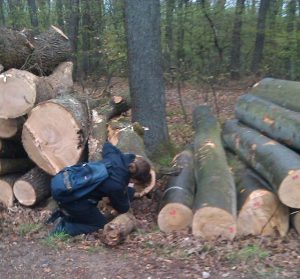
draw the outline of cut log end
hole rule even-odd
[[[165,232],[170,232],[184,229],[191,225],[193,216],[192,210],[188,207],[182,204],[178,203],[170,203],[168,204],[162,208],[158,216],[158,225],[160,229],[161,230]]]
[[[22,180],[19,180],[14,184],[13,191],[16,198],[20,203],[21,204],[27,206],[31,206],[35,204],[36,202],[36,194],[31,184],[27,182]]]
[[[300,208],[300,202],[299,204],[300,198],[300,170],[294,170],[289,173],[287,177],[283,180],[279,187],[278,192],[279,199],[280,199],[282,203],[292,208]]]
[[[23,76],[18,76],[18,73],[12,72],[2,73],[0,80],[0,90],[2,94],[0,94],[0,118],[16,118],[25,114],[33,108],[36,98],[36,93],[35,82],[31,81],[31,77],[27,79]]]
[[[0,191],[1,193],[0,198],[0,202],[1,202],[7,207],[12,207],[13,205],[14,200],[14,196],[13,192],[12,187],[9,182],[4,181],[0,181]]]
[[[226,211],[222,209],[213,207],[202,207],[196,211],[193,218],[192,227],[192,231],[193,235],[201,237],[208,240],[215,239],[219,237],[223,239],[227,239],[231,240],[235,237],[236,233],[236,221],[234,216]]]
[[[24,125],[22,135],[22,141],[25,149],[32,160],[41,168],[48,173],[53,175],[66,166],[76,164],[78,161],[81,155],[83,147],[80,147],[81,139],[80,127],[70,113],[62,107],[52,103],[45,103],[42,105],[35,108]],[[41,117],[41,115],[48,116],[46,117]]]
[[[250,194],[240,211],[237,221],[237,235],[252,235],[275,236],[277,235],[284,236],[287,234],[289,226],[289,215],[288,208],[281,203],[274,193],[266,190],[256,190]]]

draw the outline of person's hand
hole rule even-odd
[[[149,185],[140,192],[135,192],[134,197],[136,198],[140,198],[146,195],[151,191],[152,191],[155,186],[156,182],[156,174],[154,170],[152,168],[150,172],[151,177],[151,181],[150,181]]]

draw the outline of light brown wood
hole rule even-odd
[[[136,220],[134,216],[130,213],[128,212],[118,216],[110,222],[104,226],[103,233],[103,237],[102,241],[106,244],[110,246],[114,246],[117,245],[126,239],[126,238],[136,227]]]
[[[23,127],[22,138],[24,147],[30,158],[42,169],[53,176],[63,168],[78,163],[83,153],[88,132],[88,114],[85,106],[77,100],[67,95],[57,99],[53,99],[40,104],[33,109]]]
[[[22,127],[22,126],[25,121],[26,120],[22,117],[14,119],[1,119],[0,117],[0,138],[3,139],[8,139],[14,137],[15,137]]]
[[[300,211],[295,211],[291,213],[291,222],[294,228],[299,235],[300,233]]]
[[[20,116],[24,115],[30,111],[34,105],[36,100],[36,84],[38,80],[38,77],[26,71],[19,70],[15,69],[11,69],[1,74],[0,75],[0,117],[5,119],[10,118],[16,118]]]
[[[283,237],[287,234],[289,227],[289,209],[280,202],[277,196],[273,193],[267,190],[260,189],[252,192],[248,197],[241,209],[238,215],[237,226],[237,235],[260,235],[267,236],[271,235],[275,236],[279,235]]]
[[[51,196],[50,181],[51,177],[38,168],[36,167],[21,177],[14,183],[13,190],[15,196],[18,201],[23,205],[28,206],[32,206],[36,204],[41,201],[45,200],[47,198]]]
[[[160,229],[161,230],[165,232],[170,232],[184,229],[186,228],[192,224],[193,214],[192,209],[187,206],[183,204],[179,203],[169,203],[160,210],[158,217],[158,225]]]
[[[220,208],[207,206],[201,208],[197,210],[193,217],[192,230],[193,235],[201,237],[205,239],[210,240],[215,239],[219,237],[222,239],[228,239],[232,240],[235,237],[237,229],[236,226],[236,220],[235,216],[231,214],[227,211]]]
[[[17,179],[21,177],[23,175],[21,174],[11,174],[9,175],[5,175],[0,177],[0,202],[4,204],[7,207],[12,207],[14,202],[13,185]]]

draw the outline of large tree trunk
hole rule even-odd
[[[126,25],[128,49],[128,55],[130,78],[130,91],[132,102],[132,112],[133,122],[138,122],[142,125],[149,128],[145,133],[144,137],[145,145],[148,151],[153,154],[162,151],[164,147],[167,147],[169,140],[165,109],[165,97],[161,55],[160,40],[160,0],[126,0],[125,5]]]
[[[234,120],[226,122],[223,129],[223,140],[226,146],[233,151],[246,163],[254,169],[273,186],[274,189],[277,193],[282,203],[290,207],[300,208],[300,156],[296,153],[288,148],[250,128],[241,124]]]
[[[33,167],[33,163],[28,159],[0,159],[0,175],[15,173],[19,172],[23,172],[27,171]]]
[[[20,178],[23,175],[21,174],[11,174],[9,175],[5,175],[0,177],[0,202],[1,202],[7,207],[11,207],[13,206],[14,198],[13,190],[13,186],[16,180]]]
[[[237,191],[237,203],[238,207],[237,230],[237,235],[261,235],[265,236],[270,235],[277,235],[284,236],[287,234],[289,227],[289,209],[279,201],[278,197],[272,192],[272,188],[269,184],[250,169],[248,168],[239,160],[235,156],[228,153],[227,156],[230,165],[233,171],[235,179]]]
[[[28,206],[32,206],[50,197],[51,193],[50,183],[51,177],[47,174],[40,170],[40,169],[36,167],[21,177],[14,183],[13,190],[15,196],[18,201],[23,205]]]
[[[300,150],[300,137],[299,133],[300,127],[300,114],[296,112],[289,110],[279,106],[255,96],[247,94],[240,97],[235,107],[235,114],[238,119],[249,126],[256,129],[270,137],[278,141],[282,142],[290,147]]]
[[[71,62],[61,63],[54,71],[53,74],[45,78],[41,78],[27,71],[12,69],[7,71],[0,75],[0,98],[0,118],[15,118],[27,114],[32,109],[35,104],[54,98],[59,94],[69,93],[73,90],[72,70],[73,66]]]
[[[208,107],[201,106],[193,111],[193,121],[196,132],[194,147],[196,187],[197,187],[194,207],[195,213],[193,219],[192,230],[194,235],[206,238],[213,238],[221,236],[223,238],[233,239],[236,234],[236,192],[234,182],[227,163],[225,154],[220,137],[220,127],[218,122]]]
[[[102,241],[106,244],[110,246],[115,246],[125,240],[128,235],[136,228],[136,220],[134,216],[130,213],[128,212],[118,216],[110,222],[104,226],[103,233],[103,237]]]
[[[259,82],[254,85],[249,92],[254,95],[274,103],[285,108],[295,111],[300,112],[300,82],[284,80],[277,79],[271,78],[264,78]]]
[[[0,41],[0,60],[5,69],[15,68],[28,70],[41,75],[49,74],[62,62],[69,60],[71,50],[70,41],[66,35],[61,30],[54,26],[52,26],[46,31],[36,36],[30,35],[24,31],[15,31],[4,27],[0,29],[1,36]]]
[[[25,121],[26,120],[22,117],[14,119],[1,119],[0,117],[0,138],[3,139],[9,139],[17,136],[19,132],[20,132]]]
[[[161,205],[161,209],[158,216],[158,225],[161,230],[165,232],[169,232],[183,229],[191,225],[193,216],[192,209],[194,197],[195,190],[194,171],[193,160],[194,160],[192,151],[187,149],[179,154],[174,158],[174,167],[180,168],[181,172],[176,176],[172,176],[168,182],[168,186],[165,191],[162,198]]]
[[[63,168],[78,163],[83,153],[88,134],[88,114],[86,106],[73,97],[67,95],[41,103],[33,109],[23,127],[22,137],[23,145],[29,156],[41,169],[50,174],[54,175]]]

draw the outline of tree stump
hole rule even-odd
[[[29,157],[42,169],[49,174],[54,175],[67,166],[73,165],[79,162],[83,154],[88,134],[88,114],[86,106],[71,96],[67,95],[41,103],[33,109],[23,127],[22,137],[23,145]]]
[[[169,232],[183,229],[191,225],[193,216],[192,208],[194,199],[195,188],[193,160],[194,160],[192,151],[187,149],[182,152],[175,157],[173,167],[179,168],[181,169],[180,173],[176,176],[171,176],[166,189],[163,195],[161,203],[161,209],[158,215],[158,225],[160,229],[165,232]]]
[[[14,194],[16,198],[22,205],[29,206],[33,206],[39,202],[44,200],[51,196],[51,192],[50,183],[51,177],[38,168],[36,167],[21,177],[14,183],[13,190]]]
[[[221,141],[220,136],[221,130],[218,122],[212,113],[209,107],[205,106],[200,106],[193,111],[193,123],[196,131],[194,145],[194,155],[196,186],[196,193],[194,205],[194,214],[192,226],[192,231],[195,236],[200,236],[206,239],[210,239],[218,237],[229,239],[233,239],[236,234],[236,191],[234,181],[227,164],[225,153]]]
[[[134,216],[131,213],[127,212],[127,213],[119,215],[110,222],[104,226],[103,232],[103,236],[102,241],[107,245],[111,246],[115,246],[119,244],[124,241],[129,234],[136,228],[136,220]]]
[[[297,153],[273,140],[248,127],[243,125],[235,120],[230,120],[225,123],[223,130],[223,138],[224,144],[238,155],[240,159],[257,171],[274,189],[282,203],[290,207],[296,208],[300,208],[300,157]]]

